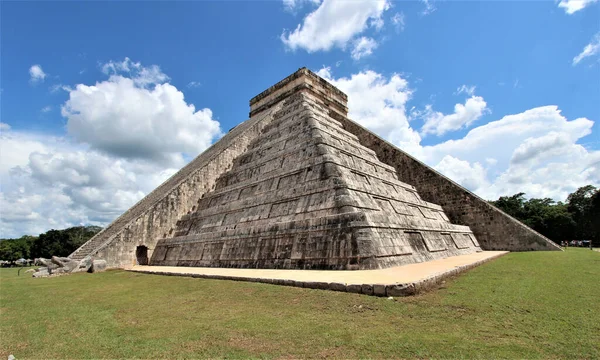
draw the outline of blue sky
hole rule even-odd
[[[234,126],[247,118],[249,99],[302,66],[319,73],[348,94],[351,117],[488,200],[522,191],[529,196],[563,199],[580,185],[600,185],[600,3],[596,1],[413,1],[409,2],[373,1],[288,0],[282,1],[194,2],[1,2],[1,151],[0,166],[1,236],[14,236],[85,223],[105,225]]]

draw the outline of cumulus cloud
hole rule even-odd
[[[547,158],[554,157],[561,154],[560,153],[567,146],[569,146],[573,143],[573,139],[570,139],[568,133],[551,132],[539,137],[532,137],[528,138],[517,147],[513,153],[510,161],[511,165],[516,164],[521,164],[533,160],[540,160],[542,157]]]
[[[31,83],[34,83],[43,82],[47,76],[47,74],[45,73],[40,65],[36,64],[37,65],[32,65],[29,70],[30,80]]]
[[[159,67],[146,67],[127,60],[109,63],[106,72],[110,77],[93,85],[80,84],[69,89],[69,98],[61,108],[67,120],[68,136],[53,136],[12,130],[8,124],[0,123],[0,177],[2,181],[0,192],[0,206],[3,210],[0,220],[0,232],[7,237],[44,232],[51,228],[61,228],[83,224],[90,224],[104,226],[126,210],[183,166],[186,158],[193,157],[207,148],[220,132],[219,123],[213,120],[210,109],[196,110],[194,106],[185,102],[182,93],[172,85],[161,82],[169,77],[159,75]]]
[[[566,13],[570,15],[576,12],[581,10],[590,5],[597,2],[599,0],[561,0],[558,5],[559,7],[564,9]]]
[[[487,178],[487,171],[478,161],[472,164],[467,161],[461,160],[450,155],[445,155],[441,161],[434,166],[435,169],[459,184],[475,192],[489,185]]]
[[[145,87],[151,85],[163,83],[171,79],[167,75],[162,72],[159,66],[153,65],[146,67],[142,66],[140,62],[133,62],[127,56],[123,61],[119,62],[110,61],[102,65],[102,72],[109,75],[124,73],[138,86]]]
[[[423,154],[426,162],[434,165],[445,156],[449,155],[472,164],[485,162],[487,158],[494,159],[494,163],[488,163],[493,174],[489,181],[490,185],[479,188],[478,194],[490,199],[523,191],[533,197],[548,197],[563,201],[568,194],[584,184],[600,184],[600,151],[586,149],[576,142],[591,133],[593,124],[591,120],[584,118],[569,120],[563,116],[557,106],[545,106],[527,110],[521,113],[505,116],[499,120],[493,121],[473,129],[461,139],[446,141],[436,145],[423,147]]]
[[[574,57],[572,62],[573,66],[577,65],[585,58],[593,56],[600,52],[600,32],[595,34],[590,43],[585,46],[581,53]]]
[[[440,136],[448,132],[457,130],[469,126],[484,115],[488,111],[487,104],[482,97],[473,95],[466,100],[465,104],[456,104],[453,113],[445,115],[443,113],[434,111],[431,105],[427,105],[423,115],[424,123],[421,131],[423,135],[430,133]]]
[[[407,80],[396,74],[388,76],[371,71],[363,71],[347,77],[334,78],[330,68],[324,68],[317,72],[348,95],[349,117],[452,179],[470,190],[487,199],[494,199],[504,195],[511,195],[522,191],[532,197],[547,197],[564,201],[567,195],[581,186],[589,184],[600,185],[600,151],[586,148],[576,142],[591,133],[594,122],[586,118],[570,120],[563,116],[556,105],[543,106],[504,116],[499,119],[471,129],[464,137],[445,141],[434,145],[423,146],[418,132],[413,129],[407,119],[406,110],[412,91]],[[468,94],[470,87],[460,87],[459,92]]]
[[[367,70],[354,74],[349,77],[334,78],[331,72],[331,68],[326,67],[316,72],[348,95],[349,116],[356,121],[390,141],[408,150],[417,147],[421,139],[419,133],[410,127],[406,113],[406,104],[412,94],[407,81],[398,74],[393,74],[389,78],[371,70]]]
[[[281,39],[287,48],[292,50],[303,49],[310,53],[318,51],[327,51],[336,47],[344,50],[359,35],[370,27],[377,29],[383,25],[382,14],[391,7],[387,0],[368,0],[346,1],[324,0],[316,10],[310,13],[304,18],[303,23],[298,25],[296,29],[291,32],[285,31],[281,34]]]
[[[373,50],[378,46],[377,42],[374,39],[366,37],[361,37],[355,41],[353,49],[351,55],[353,59],[358,60],[361,58],[372,54]]]
[[[0,220],[0,231],[5,237],[40,233],[52,228],[61,228],[83,224],[105,225],[123,212],[175,172],[177,168],[161,165],[148,161],[133,159],[123,159],[92,150],[86,146],[74,143],[63,137],[55,137],[31,133],[8,130],[0,134],[0,150],[2,154],[0,161],[0,177],[2,181],[2,188],[0,192],[0,206],[3,210]]]
[[[219,123],[212,119],[212,111],[208,108],[196,110],[194,105],[185,103],[184,94],[171,84],[159,82],[166,76],[157,76],[155,67],[145,68],[127,59],[123,63],[108,63],[109,73],[116,71],[127,71],[133,64],[135,71],[131,78],[112,74],[109,79],[92,85],[79,84],[69,92],[69,98],[62,108],[61,113],[67,120],[67,131],[76,141],[87,144],[92,148],[118,157],[148,159],[170,164],[181,163],[183,154],[194,155],[207,148],[221,133]]]

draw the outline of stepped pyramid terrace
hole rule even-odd
[[[72,254],[69,258],[80,259],[89,256],[106,260],[109,267],[130,267],[135,265],[259,269],[348,270],[373,270],[427,262],[491,251],[561,250],[554,243],[348,118],[347,95],[306,68],[302,68],[250,100],[250,116]]]

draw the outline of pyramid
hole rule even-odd
[[[487,250],[559,250],[557,245],[347,118],[347,96],[305,67],[250,100],[250,119],[235,127],[219,141],[147,196],[70,256],[77,259],[88,255],[106,259],[112,268],[140,264],[171,266],[307,269],[375,269],[426,261]]]

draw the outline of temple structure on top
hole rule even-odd
[[[111,267],[125,267],[137,264],[190,266],[307,269],[373,269],[425,261],[486,250],[560,250],[557,245],[347,118],[347,95],[306,68],[302,68],[250,100],[250,118],[235,128],[71,255],[75,259],[89,255],[106,259]]]

